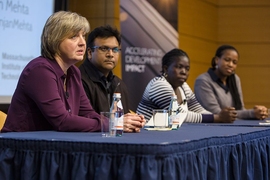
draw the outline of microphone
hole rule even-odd
[[[67,92],[65,92],[66,99],[70,98],[69,97],[69,93]]]

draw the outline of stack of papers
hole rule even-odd
[[[270,120],[266,120],[263,122],[259,122],[259,125],[269,125],[270,127]]]
[[[147,130],[162,131],[169,131],[173,129],[171,128],[159,128],[151,127],[153,128],[148,127],[150,128],[144,128]]]

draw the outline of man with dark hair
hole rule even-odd
[[[135,114],[133,113],[129,113],[128,95],[128,91],[126,86],[122,80],[118,77],[114,75],[112,71],[116,66],[118,62],[120,52],[121,38],[119,31],[115,28],[108,25],[105,26],[101,26],[96,28],[89,34],[87,42],[87,51],[86,58],[84,62],[79,68],[81,72],[82,76],[82,80],[85,91],[95,111],[99,113],[103,111],[110,111],[110,107],[113,99],[113,94],[116,92],[121,93],[121,99],[125,114],[124,119],[124,132],[139,132],[142,127],[144,126],[145,122],[144,116]]]

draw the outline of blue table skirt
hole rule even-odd
[[[104,180],[109,179],[137,180],[138,179],[151,179],[155,180],[160,179],[222,179],[229,180],[233,179],[258,180],[263,180],[270,179],[270,170],[269,166],[270,160],[270,128],[266,127],[249,126],[220,126],[200,124],[183,124],[179,130],[175,131],[150,131],[144,130],[140,133],[125,133],[123,137],[111,138],[102,138],[100,133],[69,133],[49,131],[16,133],[4,133],[0,134],[0,175],[1,179],[47,179],[53,180],[64,179],[100,179]]]

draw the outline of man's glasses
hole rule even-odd
[[[99,49],[100,51],[105,53],[110,51],[111,49],[113,53],[118,53],[122,50],[120,48],[116,47],[112,48],[105,46],[95,46],[90,49]]]

